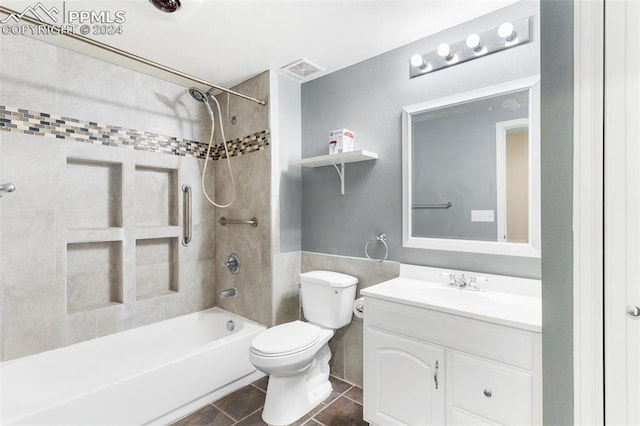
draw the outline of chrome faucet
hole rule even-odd
[[[220,291],[219,296],[221,298],[237,297],[237,290],[234,286],[234,288],[231,288]]]
[[[467,279],[464,274],[462,274],[459,276],[454,275],[453,278],[452,282],[450,281],[449,285],[451,285],[460,288],[464,288],[468,286],[468,282]]]
[[[448,273],[444,272],[440,274],[440,275],[448,279],[448,285],[452,287],[460,288],[461,289],[476,290],[480,290],[479,283],[482,282],[487,282],[488,280],[484,277],[467,277],[463,274],[457,275],[453,273]]]
[[[238,256],[234,253],[232,253],[226,262],[220,262],[221,265],[226,267],[232,274],[236,274],[239,272],[240,268],[240,260]]]

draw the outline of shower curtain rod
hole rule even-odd
[[[57,35],[62,35],[92,46],[138,62],[187,80],[248,100],[252,101],[264,106],[267,105],[265,101],[223,87],[174,69],[139,56],[78,34],[66,31],[61,27],[24,15],[23,16],[18,12],[12,9],[0,5],[0,13],[17,16],[21,20],[33,25],[43,26],[47,28]]]

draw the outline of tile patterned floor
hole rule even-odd
[[[268,377],[264,377],[230,395],[209,404],[193,413],[175,422],[170,426],[262,426],[266,425],[261,416],[265,398]],[[329,397],[307,415],[293,425],[298,426],[351,426],[368,425],[362,418],[363,414],[362,405],[362,388],[353,385],[330,375],[333,391]]]

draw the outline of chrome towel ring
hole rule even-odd
[[[369,238],[365,244],[364,249],[367,259],[381,263],[382,262],[387,259],[389,253],[389,249],[388,245],[386,241],[386,234],[383,233],[377,236]],[[374,241],[383,244],[385,248],[385,253],[383,257],[379,259],[373,258],[368,254],[368,249],[370,244]]]

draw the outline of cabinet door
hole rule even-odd
[[[391,334],[367,327],[365,334],[364,361],[364,418],[371,423],[385,426],[400,425],[427,425],[436,424],[441,425],[445,423],[444,369],[445,353],[443,348]]]

